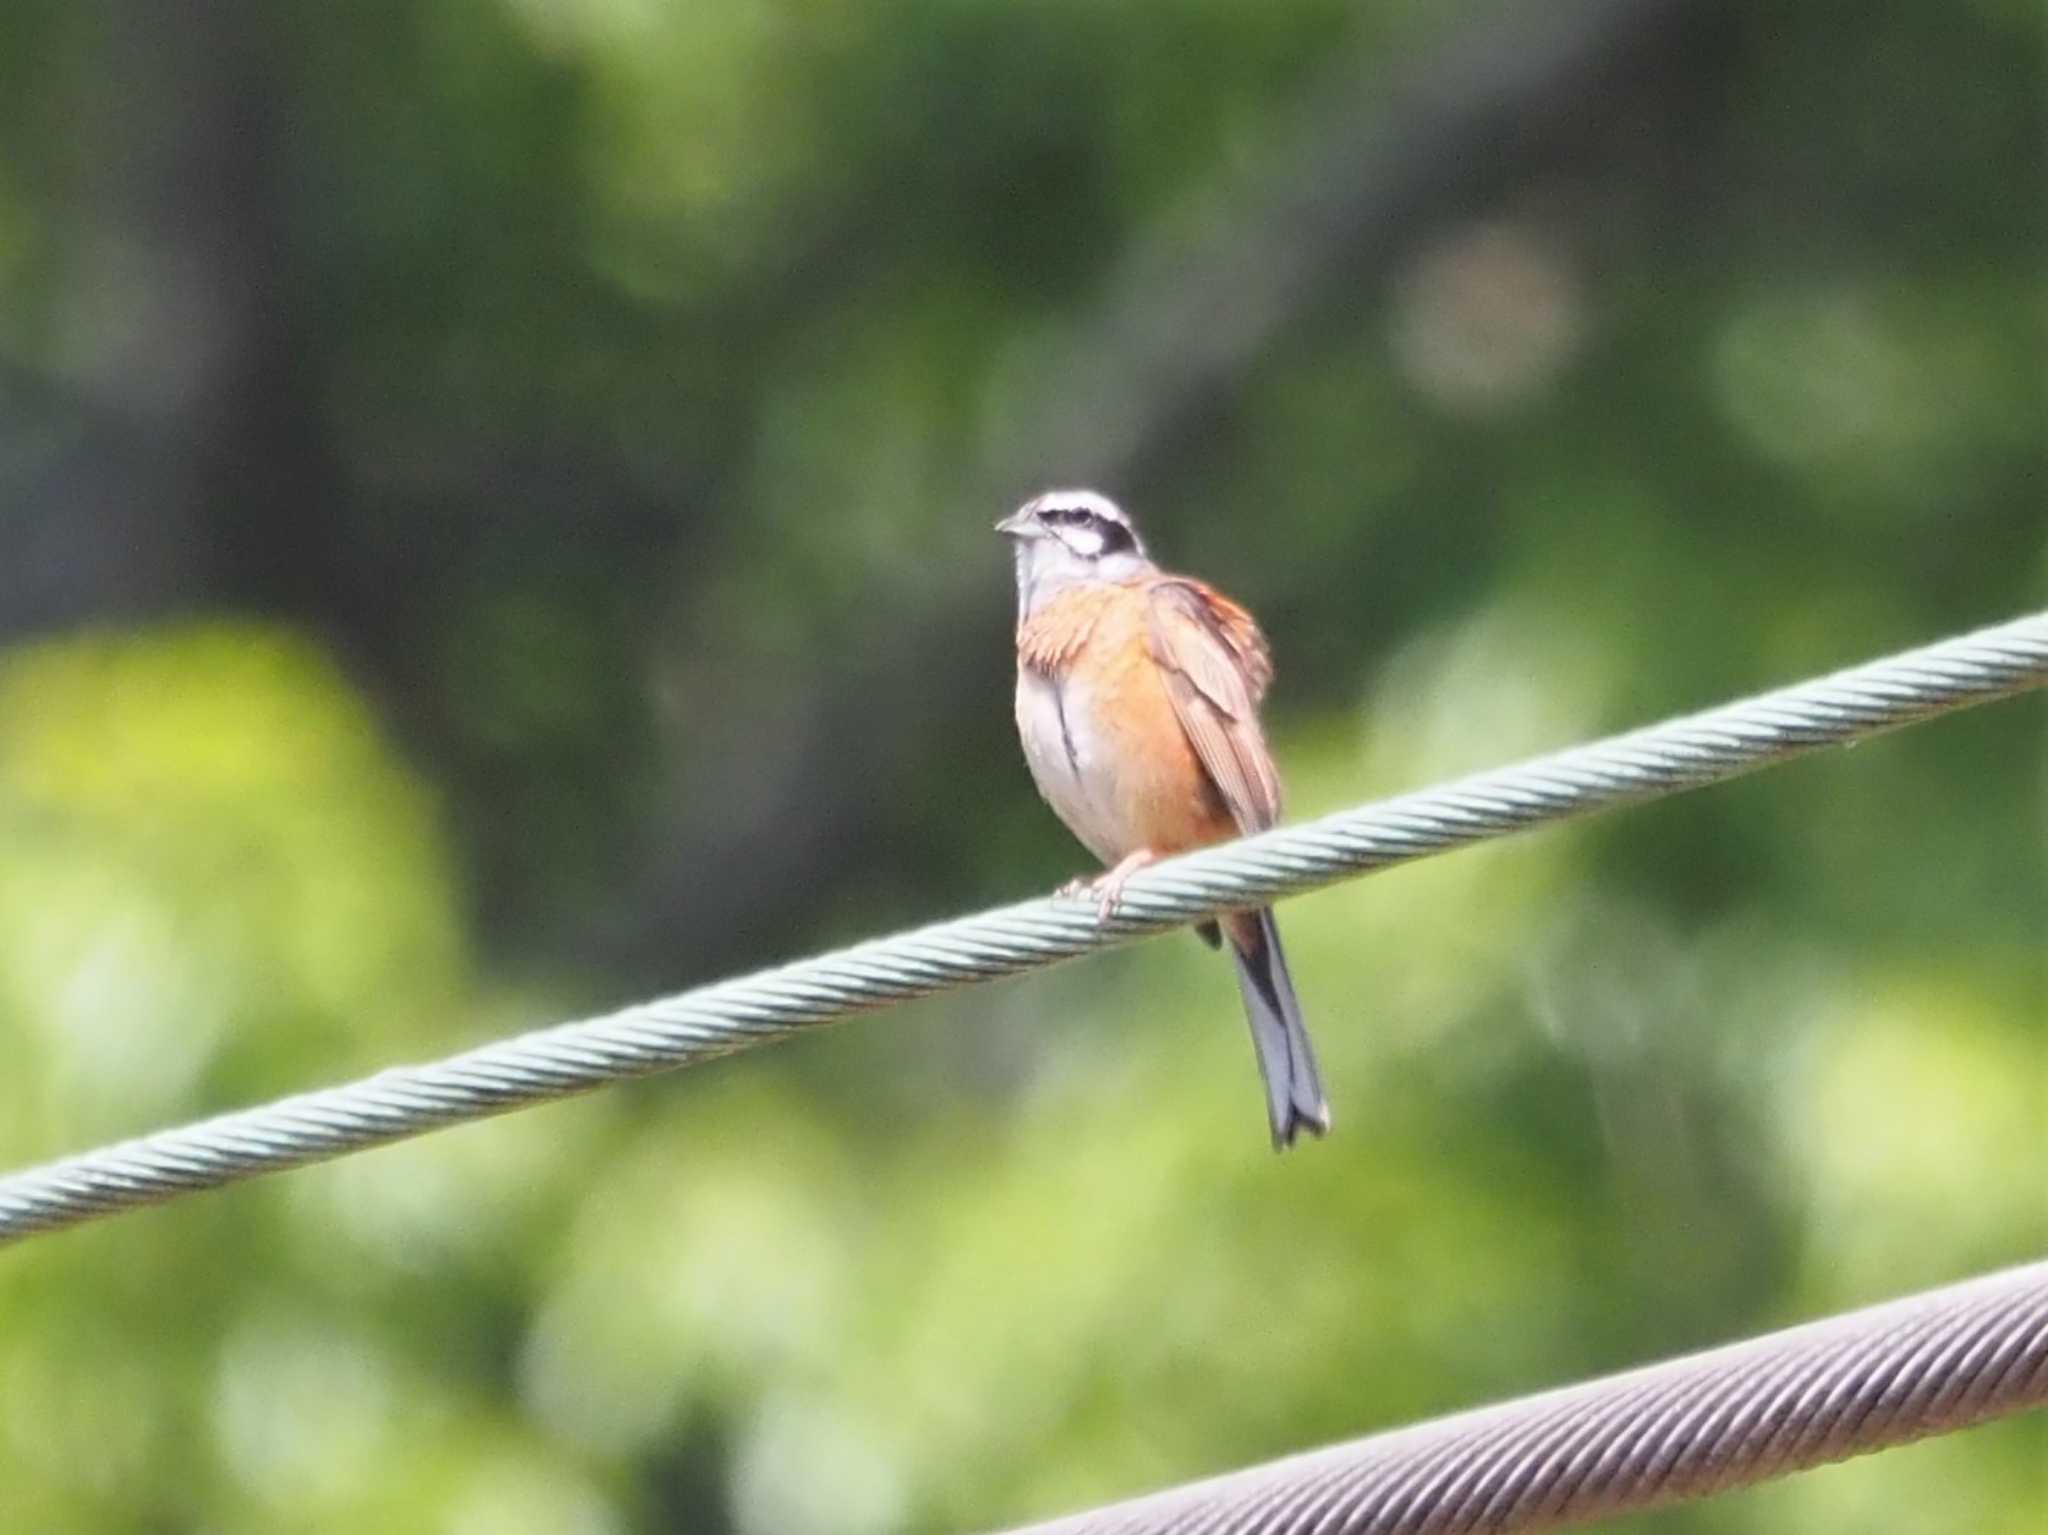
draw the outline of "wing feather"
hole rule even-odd
[[[1169,579],[1154,583],[1148,594],[1148,642],[1162,673],[1175,715],[1241,832],[1265,830],[1278,822],[1281,809],[1281,787],[1258,720],[1257,707],[1273,673],[1265,642],[1247,612],[1196,581]]]

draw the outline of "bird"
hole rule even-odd
[[[1281,786],[1257,710],[1274,673],[1266,640],[1249,611],[1200,580],[1160,569],[1128,514],[1108,496],[1076,488],[1040,493],[994,526],[1012,545],[1017,591],[1015,712],[1024,755],[1041,797],[1108,872],[1064,889],[1092,893],[1105,920],[1112,914],[1128,877],[1157,858],[1271,828],[1281,814]],[[1274,1149],[1291,1147],[1302,1132],[1326,1135],[1331,1119],[1313,1050],[1270,907],[1199,924],[1196,930],[1213,949],[1228,940],[1264,1086]]]

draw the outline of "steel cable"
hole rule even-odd
[[[0,1244],[143,1204],[313,1162],[629,1078],[699,1063],[849,1015],[1058,962],[1234,908],[1255,906],[1373,870],[1539,824],[1678,791],[2048,683],[2048,614],[2044,612],[1680,719],[1160,863],[1131,878],[1116,916],[1099,922],[1092,901],[1039,899],[888,937],[586,1020],[552,1026],[431,1063],[388,1069],[369,1078],[113,1145],[0,1177]]]
[[[1009,1535],[1439,1535],[1470,1531],[1531,1532],[1627,1513],[1735,1488],[2048,1404],[2048,1263],[2038,1263],[1583,1384],[1330,1447],[1096,1510],[1012,1530]]]

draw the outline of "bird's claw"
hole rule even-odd
[[[1093,879],[1077,878],[1064,883],[1055,894],[1059,898],[1076,898],[1086,896],[1094,898],[1099,922],[1107,922],[1114,916],[1129,877],[1139,869],[1156,860],[1156,854],[1143,850],[1128,856],[1107,872]]]

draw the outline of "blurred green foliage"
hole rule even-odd
[[[1050,885],[1081,857],[1033,796],[1009,731],[1008,568],[987,524],[1040,482],[1098,476],[1137,511],[1166,560],[1218,580],[1262,614],[1282,663],[1271,715],[1295,815],[1315,814],[2038,607],[2047,567],[2042,32],[2028,4],[1584,3],[1531,12],[1326,0],[1011,5],[935,0],[436,0],[320,8],[20,4],[0,15],[0,743],[0,1157],[15,1165]],[[1213,956],[1177,941],[933,1002],[757,1055],[34,1242],[0,1256],[0,1523],[40,1531],[939,1532],[1022,1519],[1652,1358],[2040,1254],[2048,1237],[2048,793],[2039,702],[2027,700],[1678,800],[1346,885],[1282,912],[1339,1121],[1329,1142],[1272,1157],[1233,989]],[[1624,1524],[1642,1532],[2036,1530],[2048,1439],[2020,1422]]]

